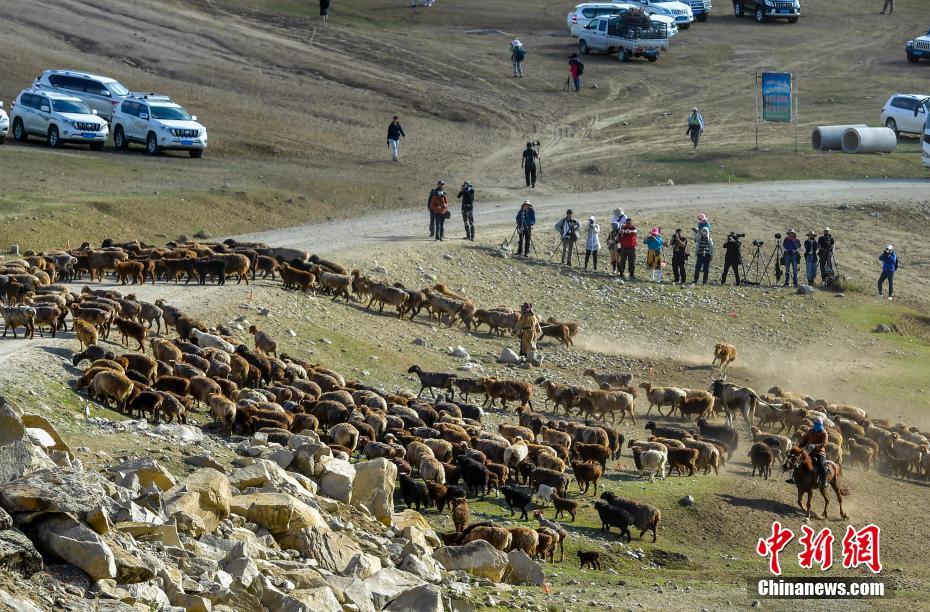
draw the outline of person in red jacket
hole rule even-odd
[[[444,240],[444,223],[448,215],[448,197],[441,185],[432,196],[430,203],[430,211],[434,220],[435,241],[440,241]]]
[[[576,53],[570,55],[569,61],[570,75],[574,85],[574,89],[576,93],[580,91],[581,83],[580,78],[583,71],[583,66]]]
[[[629,274],[629,280],[635,280],[635,258],[637,242],[638,229],[632,224],[632,219],[628,217],[623,225],[620,229],[620,259],[619,272],[622,279],[624,272],[628,266]]]

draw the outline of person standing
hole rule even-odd
[[[677,228],[670,241],[672,248],[672,265],[675,283],[686,284],[686,276],[685,263],[688,256],[687,250],[688,246],[687,239],[682,233],[682,228]]]
[[[513,72],[513,78],[523,78],[523,63],[526,53],[522,43],[519,39],[513,39],[511,42],[511,56]]]
[[[398,155],[399,139],[406,136],[399,121],[399,117],[394,115],[393,119],[388,128],[387,137],[387,143],[390,149],[393,161],[398,163]]]
[[[623,226],[625,222],[627,217],[624,212],[622,208],[618,207],[614,209],[611,219],[611,224],[616,223],[619,228]]]
[[[802,245],[796,234],[795,230],[789,228],[786,232],[786,236],[783,241],[784,262],[786,268],[783,286],[787,288],[789,281],[789,274],[792,278],[794,287],[798,287],[798,270],[800,259],[800,249]]]
[[[522,205],[516,216],[516,222],[517,232],[519,236],[517,255],[528,256],[532,234],[532,229],[536,222],[535,211],[529,200],[524,200]]]
[[[725,251],[724,260],[724,268],[720,283],[725,286],[728,273],[731,269],[734,271],[736,287],[740,285],[740,280],[739,267],[742,262],[741,257],[741,243],[735,233],[731,232],[728,236],[724,246]]]
[[[434,237],[435,233],[435,224],[436,226],[435,216],[432,210],[433,200],[435,195],[440,192],[444,192],[444,181],[440,180],[437,182],[437,186],[430,191],[427,200],[427,209],[429,216],[429,233],[430,237]]]
[[[885,14],[887,9],[889,14],[893,14],[894,4],[894,0],[884,0],[883,8],[880,14]]]
[[[528,303],[524,303],[521,307],[521,316],[517,324],[517,331],[520,338],[520,356],[531,357],[536,353],[536,341],[542,334],[541,325],[538,316],[534,313],[532,304]]]
[[[647,268],[649,269],[651,280],[662,284],[662,250],[664,245],[664,241],[659,227],[653,227],[649,235],[644,242],[647,248]]]
[[[570,266],[572,265],[572,257],[576,243],[580,236],[580,224],[573,217],[573,211],[568,209],[564,218],[555,224],[555,228],[559,233],[561,239],[562,251],[561,263]]]
[[[887,278],[888,284],[888,300],[893,300],[893,289],[894,275],[898,268],[898,258],[894,250],[893,244],[887,244],[884,251],[878,258],[882,263],[882,271],[877,283],[878,291],[878,297],[881,298],[883,294],[883,283]]]
[[[570,77],[574,86],[574,90],[576,93],[580,92],[581,84],[581,75],[583,74],[584,68],[583,64],[578,58],[577,54],[573,53],[569,58],[569,63]]]
[[[329,0],[319,0],[321,23],[326,26],[328,19],[327,13],[330,7],[331,1]]]
[[[462,186],[457,196],[461,201],[461,211],[466,234],[465,240],[474,241],[474,227],[473,210],[475,194],[473,187],[469,181],[465,181]]]
[[[587,271],[589,259],[593,258],[593,269],[597,271],[597,265],[598,251],[600,248],[600,242],[599,237],[600,227],[596,222],[595,217],[591,216],[588,221],[586,229],[586,251],[584,267]]]
[[[526,187],[535,187],[537,175],[536,166],[536,161],[539,157],[537,152],[534,148],[532,142],[526,142],[526,148],[522,154],[522,158],[521,165],[524,170],[526,183]]]
[[[636,252],[638,229],[633,225],[632,218],[628,217],[620,230],[620,259],[619,272],[622,279],[627,268],[629,272],[629,280],[635,280],[635,254]]]
[[[686,132],[690,137],[695,149],[697,148],[700,135],[704,132],[704,120],[697,107],[694,107],[688,119],[688,126]]]
[[[812,228],[807,234],[807,238],[804,243],[804,255],[806,267],[806,274],[808,285],[813,286],[817,271],[817,257],[818,243],[816,234]]]
[[[700,213],[697,217],[697,222],[696,231],[699,232],[702,228],[706,228],[709,233],[711,229],[711,225],[705,213]]]
[[[448,198],[443,188],[444,183],[440,180],[439,187],[435,192],[432,197],[430,205],[430,210],[434,223],[434,232],[436,241],[444,241],[444,221],[449,217],[448,204]]]
[[[699,275],[703,274],[702,284],[707,285],[710,263],[715,253],[715,247],[708,228],[702,228],[695,242],[695,252],[696,262],[692,284],[698,283]]]
[[[606,243],[610,254],[611,264],[611,269],[613,273],[617,273],[619,266],[619,250],[620,230],[621,226],[619,222],[613,221],[611,224],[611,230],[608,235]]]
[[[825,227],[823,233],[818,239],[818,258],[820,263],[821,281],[825,283],[832,279],[834,274],[833,261],[833,257],[835,250],[835,241],[832,235],[829,227]]]

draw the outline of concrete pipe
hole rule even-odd
[[[883,127],[874,128],[870,127],[863,128],[853,127],[845,130],[842,137],[842,148],[845,153],[890,153],[895,150],[897,143],[897,137],[893,130]]]
[[[862,124],[852,124],[848,125],[818,126],[814,128],[811,138],[811,145],[814,151],[837,151],[842,150],[842,136],[846,129],[853,128],[863,128],[868,126]]]

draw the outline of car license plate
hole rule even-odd
[[[92,139],[96,137],[96,134],[92,133],[82,133],[82,137],[85,139]]]
[[[787,14],[790,12],[789,9],[781,9],[780,8],[779,13],[783,14]]]
[[[193,141],[189,139],[182,139],[181,141],[181,145],[184,146],[191,146],[193,145]]]

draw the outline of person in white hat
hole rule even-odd
[[[832,235],[829,227],[825,227],[822,234],[818,239],[818,257],[820,265],[821,279],[823,283],[828,284],[834,275],[833,262],[833,258],[835,251],[835,241]]]
[[[513,78],[523,78],[523,62],[525,58],[525,50],[522,43],[519,39],[513,39],[511,42],[511,55],[513,71]]]
[[[894,250],[893,245],[887,243],[883,253],[878,257],[882,264],[882,270],[877,285],[879,298],[883,297],[883,283],[887,278],[888,284],[888,300],[893,300],[893,282],[895,273],[898,268],[898,258]]]
[[[695,149],[697,148],[699,136],[703,133],[705,124],[702,116],[697,107],[694,107],[691,114],[688,119],[688,126],[686,131],[686,135],[690,135],[691,140]]]
[[[586,241],[585,270],[588,266],[589,260],[593,258],[593,269],[597,271],[597,257],[600,246],[599,235],[600,227],[596,222],[595,216],[589,217],[586,229]]]

